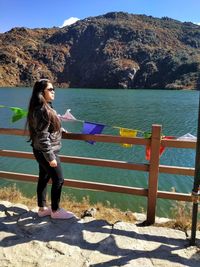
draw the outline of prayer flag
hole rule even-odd
[[[20,108],[14,107],[10,107],[10,108],[14,113],[12,117],[12,122],[15,122],[27,116],[28,112],[25,110]]]
[[[58,114],[59,119],[62,121],[69,121],[76,120],[76,118],[70,113],[71,109],[67,109],[67,112],[66,110],[65,114],[62,115]]]
[[[127,137],[136,137],[138,132],[139,131],[135,130],[124,128],[120,128],[120,132],[119,130],[120,136]],[[127,148],[132,147],[132,144],[122,144],[122,146]]]
[[[143,134],[144,138],[148,139],[151,138],[152,134],[151,132],[144,132]]]
[[[100,134],[103,130],[105,126],[106,125],[94,123],[89,122],[85,122],[84,121],[83,126],[82,134],[92,134],[92,135],[96,134]],[[96,142],[94,141],[87,141],[88,143],[93,144]]]
[[[198,140],[196,139],[198,138],[189,133],[188,133],[182,136],[177,138],[177,140],[194,141]]]
[[[25,110],[21,108],[15,107],[7,107],[9,106],[0,105],[0,108],[8,108],[13,111],[14,115],[13,113],[12,120],[12,122],[15,122],[27,116],[28,112]]]
[[[146,148],[146,160],[150,160],[151,154],[151,149],[150,145],[147,145]],[[165,147],[164,146],[160,146],[159,156],[160,155],[161,156],[165,150]],[[163,140],[172,139],[176,139],[176,137],[172,136],[166,136],[162,138]]]

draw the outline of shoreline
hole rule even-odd
[[[57,89],[70,90],[76,89],[87,90],[117,90],[129,91],[136,90],[134,91],[143,90],[153,90],[157,91],[161,90],[168,91],[199,91],[199,89],[198,88],[194,89],[196,88],[95,88],[85,88],[87,87],[82,88],[76,87],[65,87],[56,85],[56,83],[55,82],[55,86]],[[33,89],[32,88],[31,84],[30,86],[21,85],[18,85],[14,86],[0,86],[0,89],[5,88],[11,89],[16,88],[29,88]]]

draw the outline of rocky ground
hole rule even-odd
[[[197,232],[197,246],[188,246],[189,243],[184,232],[167,228],[154,226],[142,227],[137,223],[133,224],[119,221],[112,225],[102,220],[97,220],[91,217],[86,217],[82,219],[58,220],[54,220],[49,217],[42,218],[38,218],[36,210],[29,210],[26,206],[19,204],[13,204],[9,202],[0,201],[0,257],[1,267],[8,267],[12,266],[21,267],[65,266],[70,267],[105,266],[149,266],[168,266],[172,267],[177,266],[199,266],[200,262],[200,232]]]

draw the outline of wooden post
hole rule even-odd
[[[155,123],[152,127],[151,147],[151,151],[150,162],[149,171],[148,198],[147,213],[147,217],[146,224],[149,225],[154,223],[155,221],[156,207],[157,195],[158,187],[159,167],[160,150],[161,140],[161,135],[162,127],[159,125],[155,125]]]

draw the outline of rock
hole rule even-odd
[[[82,216],[81,217],[83,218],[87,216],[91,217],[95,217],[96,213],[97,212],[95,208],[90,208],[92,209],[86,210],[84,211]]]
[[[151,226],[145,227],[139,227],[135,224],[122,222],[118,222],[112,225],[103,220],[95,220],[94,218],[86,216],[85,218],[79,220],[74,218],[67,220],[53,220],[49,217],[39,218],[34,210],[30,210],[24,205],[16,205],[6,202],[0,202],[0,212],[4,212],[6,216],[0,218],[0,257],[1,267],[32,267],[39,266],[57,267],[64,266],[70,267],[127,266],[164,266],[162,267],[171,266],[199,266],[200,256],[199,241],[200,243],[200,232],[197,232],[197,241],[198,245],[190,248],[184,232],[167,228]],[[13,215],[7,211],[14,211]]]

